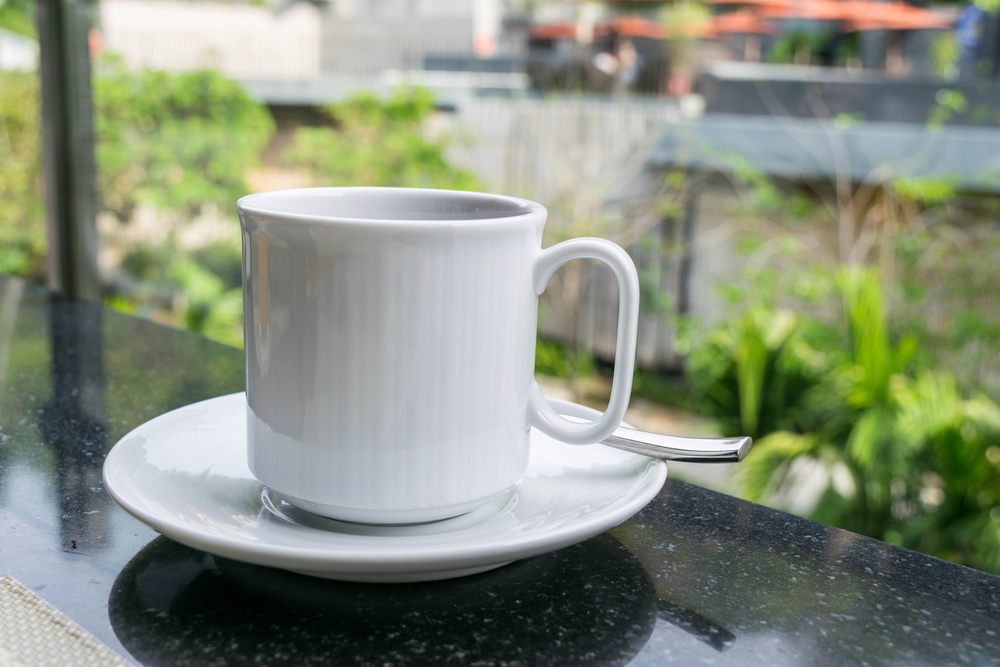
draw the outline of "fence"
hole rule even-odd
[[[640,366],[679,371],[682,361],[675,348],[677,314],[690,314],[704,327],[721,322],[726,304],[717,291],[719,286],[738,280],[748,259],[736,250],[736,240],[745,223],[740,214],[741,204],[727,184],[710,184],[682,203],[681,210],[672,216],[657,216],[657,201],[665,195],[663,173],[647,165],[667,126],[678,119],[678,109],[666,102],[565,99],[471,100],[432,130],[450,133],[454,141],[450,149],[452,161],[473,171],[489,189],[539,201],[550,209],[551,241],[570,236],[602,235],[626,246],[640,271],[643,299],[637,355]],[[608,269],[596,264],[581,272],[578,309],[565,299],[566,283],[554,283],[541,299],[539,329],[544,336],[577,344],[608,360],[614,355],[618,298],[616,282]],[[953,350],[939,350],[949,366],[966,383],[1000,394],[1000,356],[994,346],[978,342]],[[829,263],[836,262],[836,243],[829,240],[830,229],[801,226],[795,232],[807,246],[830,252]],[[948,325],[954,306],[945,291],[927,301],[927,325],[932,329]],[[635,224],[603,226],[593,222],[586,212],[598,205]],[[980,309],[985,320],[1000,322],[995,299]],[[897,310],[902,318],[913,314]]]
[[[716,247],[706,261],[691,261],[684,228],[694,220],[663,218],[656,212],[656,196],[661,194],[662,178],[645,167],[659,142],[664,124],[679,117],[677,105],[664,101],[561,99],[549,100],[527,99],[502,100],[476,99],[462,105],[453,117],[441,117],[433,132],[447,132],[451,137],[450,158],[471,171],[491,190],[539,201],[550,210],[551,238],[601,234],[627,247],[642,277],[643,305],[640,321],[637,360],[642,366],[677,370],[681,362],[675,349],[677,312],[690,312],[713,321],[715,300],[704,298],[701,287],[728,253],[724,247]],[[556,282],[541,298],[539,328],[543,336],[565,341],[573,341],[603,358],[614,358],[619,289],[611,272],[599,264],[585,268],[578,290],[580,302],[577,310],[556,295],[568,288],[566,281]],[[602,218],[598,210],[613,210],[612,223]]]
[[[663,102],[573,99],[542,100],[536,99],[473,99],[463,104],[446,128],[454,141],[450,153],[455,163],[470,169],[485,183],[501,192],[529,198],[549,206],[565,202],[585,184],[609,193],[642,169],[658,142],[663,123],[680,115],[675,105]]]

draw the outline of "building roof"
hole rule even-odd
[[[778,31],[773,23],[747,9],[708,17],[704,21],[688,22],[682,25],[681,29],[685,36],[715,38],[722,34],[746,33],[773,34]],[[624,37],[643,37],[653,39],[664,39],[669,36],[665,24],[634,15],[623,15],[607,21],[598,22],[594,27],[593,34],[597,36],[612,34]],[[577,25],[566,22],[534,24],[529,29],[529,36],[538,39],[575,39],[577,35]]]
[[[881,2],[874,0],[706,0],[710,5],[744,5],[746,11],[762,18],[779,19],[804,19],[839,22],[844,31],[887,29],[892,30],[937,29],[949,28],[953,21],[949,15],[915,6],[903,1]]]
[[[731,156],[738,156],[766,173],[794,180],[832,180],[839,174],[848,174],[854,183],[889,179],[900,176],[952,178],[959,189],[977,192],[1000,193],[1000,129],[973,127],[944,127],[936,132],[916,124],[867,122],[845,127],[828,120],[710,114],[698,120],[679,120],[665,125],[660,143],[650,161],[651,166],[661,168],[676,167],[732,171]]]

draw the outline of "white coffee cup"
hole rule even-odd
[[[633,372],[639,296],[637,273],[627,253],[609,240],[574,238],[542,251],[540,246],[547,210],[538,204],[511,197],[466,192],[384,188],[316,188],[258,193],[236,203],[242,227],[249,467],[256,478],[296,507],[333,518],[362,523],[411,523],[438,520],[471,511],[517,483],[527,467],[531,426],[566,443],[585,444],[603,440],[618,427],[628,404]],[[533,377],[538,296],[559,266],[578,257],[598,259],[613,269],[621,291],[613,390],[607,410],[598,421],[576,424],[558,415],[543,397]]]

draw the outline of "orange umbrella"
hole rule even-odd
[[[782,7],[796,4],[796,0],[706,0],[706,4],[713,5],[744,5],[757,7],[768,6],[773,6]]]
[[[844,3],[852,7],[853,12],[848,18],[848,30],[869,30],[880,29],[899,30],[922,29],[942,29],[950,27],[952,20],[946,15],[900,2],[879,3],[868,0],[852,0]]]
[[[762,17],[779,18],[796,18],[821,20],[844,21],[848,23],[848,31],[862,29],[898,29],[945,28],[951,24],[950,18],[943,14],[911,5],[901,1],[889,2],[879,2],[872,0],[797,0],[791,1],[767,0],[759,3],[760,8],[758,12]],[[708,0],[717,3],[735,0]]]
[[[644,37],[654,39],[664,39],[673,36],[664,24],[635,16],[621,16],[612,21],[599,23],[595,28],[595,35],[613,34],[628,37]],[[708,21],[687,21],[680,26],[680,31],[684,37],[697,37],[704,36],[708,30],[710,25]]]
[[[849,2],[841,2],[837,0],[798,0],[791,2],[768,4],[761,7],[758,13],[764,17],[786,19],[795,18],[817,20],[844,20],[848,17],[849,11],[846,6]]]
[[[722,34],[777,34],[776,26],[748,8],[734,12],[713,16],[708,27],[708,31],[713,37]]]
[[[946,20],[911,18],[913,19],[884,20],[880,21],[852,21],[848,22],[845,32],[876,30],[906,30],[929,29],[946,29],[950,27],[950,21]]]
[[[883,2],[872,0],[706,0],[711,5],[748,5],[744,10],[713,16],[708,22],[689,22],[680,26],[680,33],[686,37],[716,37],[721,34],[774,34],[778,31],[768,19],[803,19],[837,21],[842,23],[844,31],[938,29],[951,27],[952,19],[944,14],[913,6],[901,1]],[[662,24],[636,16],[620,16],[613,21],[600,23],[594,28],[597,35],[615,34],[624,36],[662,39],[673,35]],[[530,37],[546,39],[576,39],[576,25],[568,23],[533,25],[529,31]]]
[[[539,39],[569,39],[571,40],[576,38],[576,25],[569,23],[553,23],[549,24],[539,24],[533,25],[529,28],[528,33],[530,38]]]
[[[654,39],[664,39],[665,31],[662,24],[635,16],[623,16],[617,18],[613,21],[597,23],[594,30],[594,35],[604,35],[613,34],[631,37],[646,37]],[[549,24],[537,24],[529,27],[529,36],[538,39],[576,39],[576,25],[571,23],[551,23]]]

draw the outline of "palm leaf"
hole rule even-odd
[[[763,502],[780,486],[783,480],[782,472],[786,472],[788,462],[794,459],[815,453],[819,448],[822,441],[816,436],[811,434],[798,434],[785,431],[780,431],[768,435],[756,442],[751,456],[744,460],[738,479],[746,498],[756,502]]]

